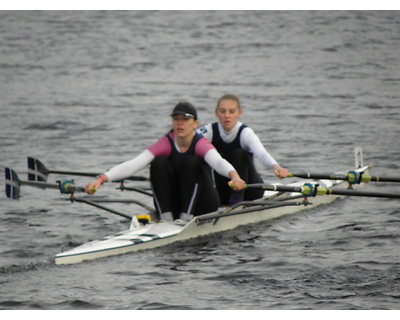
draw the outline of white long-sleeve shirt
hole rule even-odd
[[[259,138],[255,133],[253,129],[249,127],[247,127],[242,130],[240,137],[240,145],[245,151],[253,153],[261,162],[265,167],[270,168],[274,165],[278,163],[270,154],[265,148]],[[221,138],[225,143],[231,143],[236,137],[242,124],[242,123],[238,121],[232,130],[228,132],[225,131],[220,123],[218,121],[218,126]],[[212,124],[211,123],[204,126],[197,131],[203,135],[203,136],[212,142],[213,132]]]

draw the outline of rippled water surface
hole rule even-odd
[[[0,11],[0,166],[13,168],[26,180],[26,156],[39,157],[51,170],[102,171],[137,154],[166,132],[170,125],[169,112],[178,101],[188,100],[198,107],[201,125],[215,120],[213,110],[218,97],[228,92],[240,95],[244,109],[243,121],[254,128],[267,148],[282,165],[293,171],[300,169],[321,172],[345,171],[353,167],[353,146],[363,146],[365,162],[373,164],[373,174],[400,177],[400,13],[396,11],[268,11],[96,12],[66,11],[48,12]],[[5,198],[3,183],[0,202],[0,309],[262,309],[398,309],[400,304],[400,201],[395,199],[355,198],[340,199],[331,205],[204,239],[200,242],[168,247],[68,266],[55,266],[52,259],[60,250],[124,230],[130,224],[122,218],[78,203],[71,204],[55,191],[23,187],[20,202]],[[400,193],[400,186],[388,183],[366,185],[364,190]],[[128,213],[142,212],[139,206],[119,204],[115,208]],[[120,192],[111,186],[100,191],[102,196],[121,197]],[[276,178],[257,162],[265,181],[276,182]],[[136,199],[151,203],[144,194],[124,193]],[[77,177],[76,183],[84,186],[90,179]]]

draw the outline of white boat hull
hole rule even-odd
[[[127,230],[115,235],[100,240],[96,240],[56,255],[55,260],[55,264],[72,264],[100,258],[159,247],[177,242],[235,229],[240,226],[253,224],[278,218],[283,216],[292,214],[324,204],[330,203],[340,196],[336,195],[328,195],[324,196],[318,196],[310,198],[311,204],[306,205],[302,204],[272,208],[259,208],[258,211],[243,213],[243,206],[232,210],[227,216],[223,214],[228,210],[223,210],[193,218],[186,226],[179,225],[175,223],[169,222],[150,223],[135,229]],[[332,188],[347,188],[349,183],[341,181],[320,180],[314,182],[323,187]],[[265,195],[268,199],[272,196],[276,196],[277,192],[266,191]],[[367,172],[369,167],[364,167],[356,170],[362,172]],[[301,186],[305,181],[296,183],[288,184],[294,186]],[[291,196],[300,195],[292,193]]]

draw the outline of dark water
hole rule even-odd
[[[243,122],[251,125],[277,160],[286,168],[325,172],[348,170],[353,164],[353,146],[363,146],[365,163],[373,163],[373,174],[400,177],[400,15],[398,11],[270,12],[266,11],[122,12],[47,12],[1,11],[0,19],[0,166],[13,168],[26,180],[26,156],[38,157],[51,169],[89,171],[102,171],[137,154],[170,128],[169,112],[178,101],[188,100],[198,107],[202,125],[214,120],[213,109],[219,96],[228,92],[240,94],[244,108]],[[69,266],[55,266],[52,259],[59,250],[126,229],[129,223],[122,218],[78,203],[70,204],[56,191],[23,187],[21,201],[15,202],[4,197],[4,183],[0,204],[0,309],[243,309],[275,310],[292,309],[400,309],[400,201],[391,199],[349,198],[293,216],[209,238],[193,245],[164,248]],[[365,190],[400,192],[400,186],[387,183],[366,185]],[[121,197],[120,192],[111,186],[100,191],[100,196]],[[142,212],[137,206],[116,205],[117,209],[129,213]],[[265,181],[275,182],[277,178],[258,164]],[[131,197],[151,203],[146,196],[124,193],[123,197]],[[75,178],[76,184],[85,185],[90,179]]]

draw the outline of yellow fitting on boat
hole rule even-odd
[[[361,182],[370,182],[372,180],[370,175],[363,174],[361,180]]]
[[[151,221],[151,216],[149,215],[136,215],[136,217],[140,222],[140,220],[144,220]]]
[[[302,194],[306,196],[312,196],[312,193],[313,189],[309,184],[305,184],[304,186],[303,184],[303,190]]]
[[[350,183],[354,182],[355,181],[355,177],[354,174],[350,173],[348,173],[347,176],[348,176],[348,180],[346,180]]]
[[[325,195],[330,193],[329,191],[331,190],[326,188],[320,187],[319,188],[318,186],[316,195]]]

